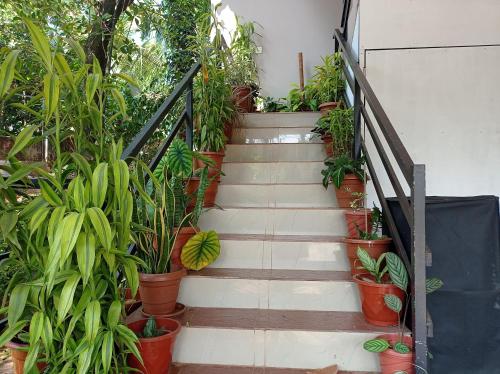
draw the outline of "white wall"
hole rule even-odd
[[[500,43],[500,1],[496,0],[360,0],[360,56],[368,79],[402,140],[415,162],[427,164],[427,195],[448,195],[461,196],[485,194],[500,195],[500,98],[497,93],[500,80],[500,46],[488,45]],[[385,177],[383,183],[386,192],[391,192],[388,181]],[[369,199],[375,199],[372,190]]]
[[[322,56],[333,53],[334,45],[332,37],[334,29],[339,26],[342,11],[341,0],[223,0],[224,7],[229,7],[245,21],[254,21],[261,25],[256,30],[263,36],[256,41],[263,47],[263,54],[258,56],[258,63],[261,70],[260,75],[263,96],[284,97],[291,88],[291,83],[298,83],[299,79],[297,53],[304,52],[304,64],[306,79],[311,76],[314,66],[320,64]]]

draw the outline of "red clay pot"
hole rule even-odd
[[[351,267],[351,275],[361,274],[365,272],[363,269],[357,269],[362,266],[357,257],[357,251],[358,247],[360,247],[369,253],[371,257],[377,260],[384,253],[389,252],[390,246],[392,242],[392,238],[387,238],[376,240],[366,240],[347,238],[343,240],[346,244],[347,253]]]
[[[415,358],[414,352],[403,354],[397,352],[392,349],[389,349],[379,354],[380,359],[381,373],[384,374],[392,374],[399,371],[405,372],[408,374],[415,374],[415,367],[413,363]],[[387,340],[392,346],[399,341],[399,334],[387,334],[376,337],[378,338]],[[403,343],[413,350],[413,339],[409,336],[403,336]]]
[[[218,190],[219,182],[215,178],[209,185],[205,191],[203,207],[214,207]],[[200,181],[200,177],[191,177],[186,186],[186,193],[190,195],[195,194],[198,189]],[[187,210],[190,213],[194,208],[195,203],[193,199],[188,205]]]
[[[351,209],[344,212],[348,232],[347,237],[356,239],[360,237],[359,236],[357,229],[358,228],[363,231],[371,233],[371,222],[372,211],[369,209],[361,209],[355,210]]]
[[[372,275],[365,273],[354,275],[353,280],[357,283],[360,294],[363,314],[367,322],[377,326],[396,326],[399,322],[399,318],[398,314],[387,307],[384,300],[384,295],[391,294],[398,296],[404,303],[405,297],[405,293],[393,284],[389,283],[383,283],[381,284],[375,283],[374,278]]]
[[[24,365],[28,352],[27,350],[29,345],[17,343],[11,341],[11,342],[6,343],[5,347],[9,349],[14,366],[15,374],[24,374]],[[39,371],[39,372],[43,372],[47,366],[47,364],[39,361],[36,365]]]
[[[181,281],[182,277],[186,275],[186,270],[182,269],[174,272],[161,274],[149,274],[139,273],[139,286],[144,310],[147,314],[156,315],[165,315],[173,312],[175,309]]]
[[[365,193],[365,186],[363,181],[353,174],[346,174],[344,179],[340,187],[335,189],[337,198],[338,206],[341,208],[350,208],[353,201],[357,199],[357,197],[353,197],[352,193],[356,192],[359,193]]]
[[[326,134],[322,136],[325,148],[325,151],[328,157],[333,157],[334,153],[333,148],[333,139],[331,134]]]
[[[233,99],[236,109],[241,113],[249,113],[253,111],[254,105],[254,98],[252,94],[252,88],[249,86],[233,86]]]
[[[327,102],[319,105],[319,109],[321,114],[323,117],[328,115],[330,111],[338,107],[340,103],[338,102]]]
[[[174,228],[174,235],[178,234],[172,250],[171,259],[171,265],[172,271],[177,271],[185,268],[182,264],[181,257],[182,249],[189,239],[190,239],[200,230],[196,227],[188,226],[189,227]]]
[[[180,323],[176,320],[160,317],[154,317],[158,328],[163,328],[166,332],[165,334],[157,337],[149,338],[140,338],[136,344],[145,365],[140,363],[138,359],[133,355],[129,353],[128,360],[128,364],[131,368],[138,369],[140,373],[149,374],[164,374],[168,373],[172,360],[173,351],[176,338],[181,329]],[[126,325],[137,335],[141,334],[148,320],[146,319],[141,319]]]
[[[217,181],[221,180],[220,179],[220,172],[222,168],[223,159],[225,154],[223,150],[222,152],[199,152],[203,155],[213,160],[216,166],[212,167],[209,167],[208,175],[210,178],[216,176]],[[201,160],[195,158],[194,163],[195,170],[196,169],[204,168],[207,165]]]

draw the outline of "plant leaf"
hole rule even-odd
[[[12,326],[9,326],[0,336],[0,346],[2,347],[8,342],[12,340],[20,331],[24,329],[24,328],[28,323],[30,321],[19,321]]]
[[[100,319],[101,315],[101,306],[99,301],[95,300],[90,303],[87,308],[85,312],[85,333],[88,340],[92,342],[96,337],[101,323]]]
[[[63,220],[62,225],[61,248],[60,267],[62,268],[64,264],[70,255],[77,242],[85,216],[86,215],[82,213],[80,214],[73,212],[66,216]]]
[[[0,67],[0,100],[5,96],[12,84],[15,74],[15,69],[17,58],[20,52],[19,50],[12,50],[7,56]]]
[[[394,351],[395,351],[402,354],[410,353],[411,351],[409,347],[403,343],[401,342],[397,342],[393,347]]]
[[[100,208],[95,207],[87,209],[87,213],[97,234],[98,237],[101,244],[108,252],[111,248],[112,238],[112,234],[110,225],[108,220],[103,211]]]
[[[177,176],[184,177],[188,177],[191,173],[193,169],[193,157],[191,151],[185,142],[180,139],[175,139],[169,148],[167,155],[167,167],[171,173]]]
[[[408,275],[404,264],[400,257],[394,253],[390,252],[386,254],[386,261],[388,269],[389,274],[393,283],[399,288],[406,293],[408,286]]]
[[[29,342],[30,346],[34,345],[38,342],[41,337],[45,321],[45,317],[43,313],[44,312],[36,312],[33,316],[30,323],[29,336]]]
[[[107,331],[104,335],[103,340],[101,351],[102,351],[102,362],[104,370],[104,373],[110,372],[109,371],[113,354],[114,341],[113,334],[111,331]]]
[[[125,258],[124,260],[123,258],[123,264],[125,275],[127,280],[127,284],[128,284],[131,290],[132,295],[134,296],[138,293],[137,292],[139,285],[139,277],[137,267],[137,265],[133,260]]]
[[[108,311],[107,322],[109,327],[112,329],[116,327],[120,319],[122,310],[122,304],[120,300],[114,300],[111,304]]]
[[[61,198],[52,188],[48,183],[42,180],[38,180],[41,188],[41,194],[47,203],[55,207],[57,207],[63,205],[62,199]]]
[[[62,323],[73,303],[74,296],[78,283],[80,279],[80,275],[76,273],[71,276],[71,277],[67,279],[61,293],[59,301],[57,308],[58,318],[58,324]]]
[[[23,314],[30,289],[30,286],[23,284],[18,284],[12,291],[9,301],[8,322],[9,326],[14,326],[22,315]]]
[[[60,85],[59,79],[58,75],[51,73],[47,73],[44,77],[44,91],[45,111],[46,109],[45,117],[45,121],[48,123],[50,119],[56,110],[59,101]]]
[[[217,234],[214,230],[206,232],[200,232],[193,236],[185,245],[182,250],[181,259],[182,264],[187,268],[193,270],[201,270],[214,262],[220,256],[220,242]]]
[[[130,176],[129,175],[129,171],[127,163],[123,160],[116,160],[113,165],[113,171],[115,188],[115,192],[117,195],[119,202],[123,201],[128,190],[129,180]]]
[[[24,18],[23,20],[27,27],[31,37],[33,45],[38,54],[45,66],[48,71],[52,71],[52,56],[49,42],[47,37],[30,19]]]
[[[380,353],[386,351],[390,346],[388,342],[384,339],[371,339],[373,340],[366,341],[363,346],[365,350],[375,353]]]
[[[38,359],[39,353],[40,343],[38,343],[33,346],[30,345],[28,353],[26,359],[24,363],[24,373],[30,373],[34,367],[37,359]]]
[[[96,249],[96,243],[94,235],[90,233],[81,232],[78,238],[76,245],[77,260],[80,271],[82,278],[84,287],[85,287],[90,277],[94,265]]]
[[[95,207],[100,208],[103,206],[106,196],[108,184],[108,163],[100,163],[95,169],[92,178],[92,200]]]
[[[7,157],[10,158],[14,157],[16,155],[20,152],[29,144],[33,137],[34,132],[36,131],[38,126],[28,126],[24,128],[21,131],[17,136],[15,140],[14,144],[9,152]]]
[[[439,289],[444,285],[443,281],[437,278],[428,278],[430,279],[426,279],[426,293],[429,294]]]
[[[384,300],[387,307],[393,311],[397,313],[400,313],[402,309],[402,302],[398,296],[390,294],[386,294],[385,296],[384,294]]]

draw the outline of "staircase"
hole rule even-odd
[[[241,127],[234,130],[233,143],[227,146],[222,179],[218,195],[218,205],[222,208],[205,211],[200,221],[201,229],[215,229],[220,235],[222,245],[220,258],[211,268],[191,273],[183,280],[179,301],[189,306],[183,321],[184,327],[176,342],[174,374],[275,373],[301,374],[314,369],[337,364],[342,373],[363,373],[379,371],[377,355],[363,351],[362,342],[394,328],[375,328],[365,322],[361,313],[357,289],[351,278],[342,239],[346,231],[342,210],[337,208],[333,189],[325,190],[321,184],[321,171],[325,156],[323,145],[310,132],[318,117],[316,113],[245,114]]]

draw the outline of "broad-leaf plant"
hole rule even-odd
[[[127,117],[123,98],[113,82],[119,77],[110,76],[105,78],[96,59],[91,65],[85,63],[83,50],[77,43],[70,43],[71,49],[81,60],[80,66],[71,69],[63,53],[52,50],[47,38],[33,22],[25,20],[35,51],[34,57],[40,60],[44,68],[41,92],[17,108],[34,114],[40,122],[22,130],[8,156],[8,162],[1,167],[8,177],[0,176],[0,230],[2,238],[11,253],[5,263],[17,263],[20,269],[12,278],[5,291],[4,304],[7,303],[8,326],[0,337],[0,347],[10,340],[20,339],[28,344],[28,354],[24,369],[26,373],[37,372],[36,361],[46,361],[48,373],[126,372],[126,356],[130,352],[140,357],[135,344],[138,337],[122,323],[123,302],[118,287],[117,273],[124,273],[134,295],[138,286],[137,258],[127,253],[132,240],[131,226],[134,204],[133,189],[128,166],[121,158],[122,141],[114,142],[106,130],[109,124]],[[53,167],[49,172],[39,164],[20,163],[16,157],[33,140],[33,134],[41,124],[47,130],[45,135],[57,150]],[[103,114],[106,100],[116,100],[120,112],[107,116]],[[74,152],[65,152],[61,147],[62,139],[71,139],[74,145]],[[27,193],[29,188],[40,190],[36,195]],[[36,175],[37,183],[30,178]],[[43,108],[36,112],[41,102]]]

